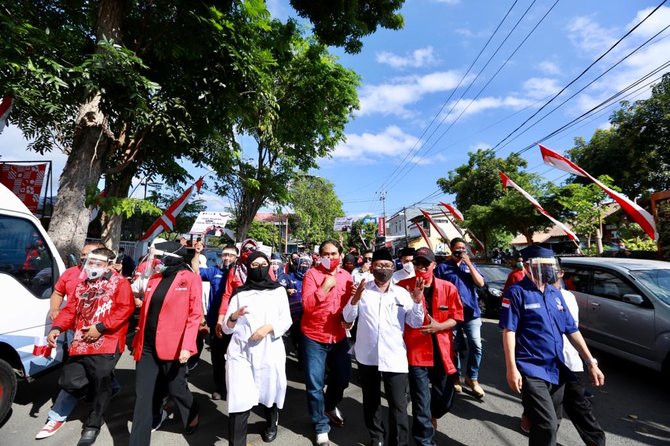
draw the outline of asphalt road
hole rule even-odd
[[[593,402],[596,415],[606,432],[608,445],[670,445],[670,385],[663,380],[660,374],[599,352],[595,352],[606,376],[606,386],[595,391]],[[484,352],[481,380],[486,396],[480,401],[467,392],[458,395],[453,410],[439,421],[436,443],[440,445],[518,445],[528,443],[518,429],[521,406],[519,397],[511,393],[506,384],[500,331],[495,321],[486,319],[483,326]],[[16,400],[11,413],[0,429],[0,445],[76,445],[89,408],[88,403],[81,402],[64,427],[53,437],[38,441],[33,438],[43,425],[52,402],[58,391],[57,379],[60,372],[54,371],[33,382],[20,384]],[[191,374],[190,385],[201,408],[201,425],[194,435],[186,437],[181,434],[181,423],[171,419],[158,431],[152,434],[152,443],[163,445],[227,445],[227,404],[210,400],[211,384],[211,370],[209,355],[206,350],[199,365]],[[286,405],[280,413],[280,432],[273,445],[280,446],[312,445],[313,437],[306,409],[302,373],[291,355],[287,368],[289,383]],[[112,401],[96,445],[127,445],[134,402],[134,362],[126,351],[117,368],[117,375],[123,386],[122,390]],[[363,423],[360,387],[355,369],[354,376],[340,407],[347,419],[345,428],[331,430],[331,442],[337,446],[368,445],[369,438]],[[558,436],[560,445],[578,445],[583,444],[569,420],[563,420]],[[258,410],[250,419],[248,442],[251,446],[264,444],[260,437],[264,422]]]

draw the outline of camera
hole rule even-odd
[[[453,251],[454,258],[455,257],[459,257],[457,258],[463,257],[463,255],[467,252],[463,250],[456,250],[458,251]]]

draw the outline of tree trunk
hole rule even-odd
[[[85,243],[90,217],[90,209],[85,206],[86,191],[89,186],[97,184],[100,178],[102,170],[102,160],[111,145],[105,130],[104,118],[98,107],[100,98],[97,96],[81,106],[73,141],[73,145],[61,177],[57,195],[57,199],[49,229],[49,234],[62,257],[65,258],[70,254],[78,255]]]
[[[531,245],[533,244],[533,234],[532,232],[530,233],[525,233],[524,235],[526,238],[528,244]]]
[[[119,243],[121,238],[123,215],[103,212],[101,216],[101,241],[110,249],[118,252]],[[134,176],[137,170],[134,165],[126,168],[120,174],[115,176],[111,181],[107,179],[105,188],[107,197],[123,198],[127,198],[130,187]]]

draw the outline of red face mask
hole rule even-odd
[[[415,270],[415,276],[417,279],[421,279],[426,283],[430,282],[432,280],[433,274],[432,270]]]

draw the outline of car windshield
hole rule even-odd
[[[497,266],[477,265],[486,282],[494,282],[505,281],[512,269],[505,267],[501,266]]]
[[[653,270],[631,271],[631,274],[638,280],[651,292],[659,299],[669,306],[670,304],[670,269],[651,269]]]

